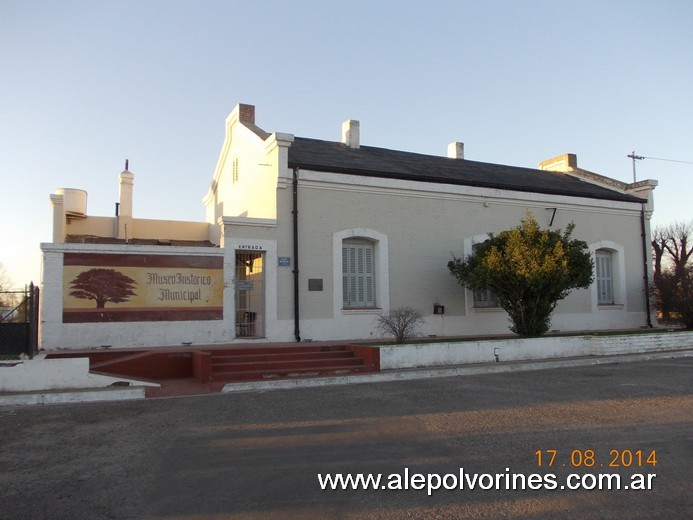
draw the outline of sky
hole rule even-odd
[[[41,280],[40,243],[52,240],[52,213],[48,196],[58,187],[87,190],[89,215],[112,216],[118,195],[118,178],[127,157],[134,180],[134,217],[141,218],[204,221],[202,199],[210,185],[224,137],[224,120],[239,102],[256,105],[256,122],[263,130],[338,141],[344,119],[361,121],[361,144],[445,156],[448,142],[463,141],[467,159],[528,167],[563,153],[577,153],[579,167],[629,183],[633,177],[631,151],[648,158],[637,162],[637,179],[656,178],[654,225],[693,220],[693,2],[686,0],[367,1],[63,0],[0,0],[0,223],[0,262],[16,287]]]

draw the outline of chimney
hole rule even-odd
[[[569,172],[578,169],[577,162],[577,158],[576,154],[565,154],[543,161],[539,163],[539,168],[543,170],[552,171]]]
[[[64,195],[61,193],[55,193],[50,195],[50,199],[53,212],[53,243],[61,243],[65,242],[66,228],[66,217],[64,209]]]
[[[255,106],[246,104],[239,104],[239,119],[241,123],[255,124]]]
[[[134,175],[127,169],[128,165],[126,161],[126,168],[119,176],[119,201],[117,221],[118,223],[118,234],[117,238],[127,240],[132,237],[133,193],[133,185]]]
[[[358,149],[360,145],[360,125],[359,121],[355,120],[346,120],[342,125],[342,137],[341,142],[345,144],[350,148]]]
[[[452,142],[448,144],[447,153],[447,157],[454,159],[464,159],[464,143],[460,142]]]

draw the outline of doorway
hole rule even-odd
[[[237,251],[235,269],[235,330],[236,338],[263,338],[265,333],[264,329],[265,323],[264,317],[265,311],[264,270],[265,252],[249,252]]]

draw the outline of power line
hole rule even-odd
[[[662,158],[658,158],[646,156],[638,156],[637,159],[649,159],[663,161],[680,163],[689,164],[693,164],[693,161],[687,161],[668,159]]]
[[[693,161],[687,161],[668,159],[664,158],[660,158],[645,156],[636,155],[635,150],[630,154],[626,156],[632,159],[633,167],[633,182],[636,182],[636,160],[642,160],[647,159],[678,163],[689,164],[693,164]]]

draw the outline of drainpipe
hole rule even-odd
[[[301,341],[300,334],[299,293],[299,265],[298,252],[299,248],[298,241],[298,181],[299,167],[293,167],[293,208],[292,212],[293,220],[293,247],[294,267],[293,271],[294,279],[294,335],[297,342]]]
[[[653,326],[651,319],[651,311],[650,296],[648,260],[647,249],[649,245],[648,242],[648,238],[646,234],[645,215],[645,205],[643,202],[642,206],[640,219],[641,223],[642,246],[644,261],[644,274],[645,296],[647,319],[647,326],[651,329]]]

